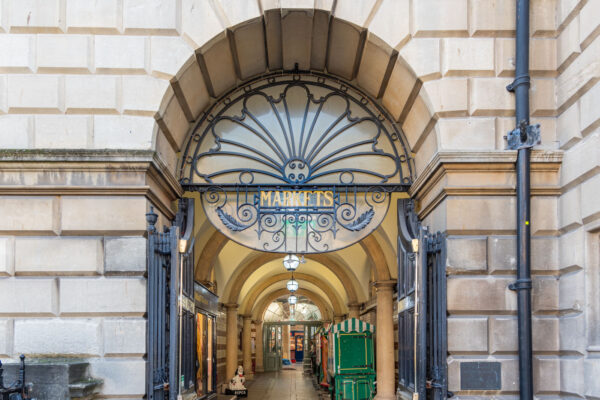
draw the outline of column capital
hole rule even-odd
[[[242,315],[244,321],[248,321],[252,322],[252,315]]]
[[[347,306],[349,309],[352,308],[360,308],[361,306],[361,304],[357,302],[351,302],[353,303],[348,303]]]
[[[227,307],[227,310],[237,311],[239,305],[235,303],[229,303],[227,304],[223,304],[226,309]]]
[[[394,288],[396,286],[397,282],[396,280],[380,280],[382,281],[377,281],[372,283],[372,284],[376,289],[377,291],[384,290],[390,290]]]

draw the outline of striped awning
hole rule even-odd
[[[331,326],[330,330],[332,333],[343,332],[362,332],[369,331],[375,333],[375,326],[355,318],[351,318]]]

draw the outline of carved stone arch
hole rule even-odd
[[[391,279],[390,272],[387,262],[380,245],[376,239],[373,235],[369,235],[359,242],[361,246],[367,255],[371,262],[372,266],[375,270],[375,279],[378,281],[386,281]]]
[[[204,246],[200,255],[194,271],[195,279],[200,282],[205,282],[211,279],[211,273],[218,255],[229,240],[227,237],[217,230],[216,229]]]
[[[316,293],[307,289],[299,289],[295,294],[304,296],[310,299],[319,309],[323,320],[332,320],[334,315],[342,315],[336,313],[328,304],[326,300]],[[254,320],[263,319],[264,314],[269,305],[276,299],[289,293],[288,289],[284,288],[282,289],[278,289],[270,293],[258,302],[253,305],[251,315]]]
[[[263,292],[270,286],[278,282],[287,281],[291,278],[289,273],[283,273],[269,277],[258,283],[252,287],[241,303],[239,309],[241,314],[246,314],[249,312],[248,307],[252,307],[262,292]],[[314,285],[320,289],[326,294],[334,308],[334,310],[345,310],[345,308],[335,289],[325,281],[311,275],[300,273],[295,273],[293,278],[300,282],[300,287],[302,287],[302,282],[308,282]]]
[[[279,254],[254,252],[245,259],[241,265],[236,268],[226,285],[222,296],[227,303],[238,303],[239,294],[244,284],[251,274],[256,271],[265,264],[271,261],[283,257]],[[356,278],[350,268],[337,261],[332,257],[326,254],[310,254],[305,257],[316,261],[332,271],[340,280],[344,286],[349,300],[352,303],[360,301],[358,294],[360,287]]]

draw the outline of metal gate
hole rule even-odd
[[[398,350],[398,375],[399,385],[397,397],[409,399],[444,399],[448,397],[447,384],[447,336],[446,313],[446,278],[445,267],[446,261],[445,236],[441,233],[431,234],[427,227],[421,226],[415,214],[413,200],[398,200],[398,333],[399,337]]]
[[[179,211],[172,227],[163,227],[163,232],[158,232],[155,225],[158,218],[152,207],[146,215],[148,226],[147,267],[147,307],[148,315],[146,386],[147,398],[155,400],[175,400],[178,394],[194,388],[195,332],[193,290],[193,242],[188,242],[193,230],[193,201],[189,199],[181,199],[179,205]]]

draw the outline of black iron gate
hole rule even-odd
[[[195,327],[194,312],[193,241],[189,241],[193,230],[193,201],[189,199],[181,199],[179,203],[179,211],[172,227],[163,227],[163,232],[158,232],[155,225],[158,218],[152,207],[146,216],[148,224],[147,271],[147,316],[148,320],[146,390],[148,399],[159,400],[175,400],[178,394],[194,388],[195,366]]]
[[[399,382],[398,397],[413,399],[444,399],[448,397],[447,384],[447,337],[446,314],[446,282],[445,263],[446,257],[445,238],[442,233],[431,234],[427,228],[420,225],[414,211],[414,203],[410,200],[398,200],[398,207],[398,326],[399,343],[398,348],[398,378]]]

